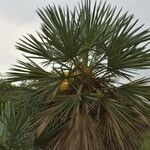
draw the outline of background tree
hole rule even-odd
[[[81,3],[71,11],[68,7],[63,8],[54,6],[48,6],[41,10],[40,8],[37,12],[42,21],[42,31],[37,33],[36,37],[30,34],[17,44],[17,48],[25,53],[26,61],[18,61],[18,64],[13,67],[8,80],[12,82],[21,81],[32,81],[31,87],[34,91],[22,102],[20,112],[28,122],[27,126],[31,130],[26,130],[27,134],[31,135],[34,146],[42,149],[65,150],[79,150],[83,149],[88,150],[136,150],[140,148],[140,144],[142,140],[142,133],[148,126],[149,122],[150,78],[142,78],[134,81],[134,75],[139,69],[150,69],[150,50],[146,47],[150,40],[150,33],[148,29],[143,30],[141,25],[139,28],[137,25],[138,20],[134,20],[133,16],[116,9],[105,3],[97,3],[91,4],[91,0],[81,1]],[[122,79],[126,79],[128,83],[122,82],[121,84]]]
[[[30,136],[32,135],[28,133],[29,127],[29,114],[26,114],[26,111],[21,111],[25,105],[24,99],[25,100],[26,100],[28,95],[31,93],[32,89],[29,89],[24,86],[21,85],[23,84],[17,85],[13,85],[9,83],[7,83],[4,79],[0,79],[0,150],[21,150],[28,149],[28,150],[33,147],[33,144]]]

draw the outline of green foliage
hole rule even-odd
[[[32,147],[36,147],[47,150],[58,150],[62,149],[69,150],[78,150],[82,149],[89,150],[138,150],[142,141],[142,135],[144,130],[148,128],[149,124],[150,102],[150,78],[143,78],[136,80],[132,80],[137,69],[150,69],[150,50],[146,47],[150,40],[150,33],[148,29],[143,30],[142,26],[138,27],[137,24],[138,21],[133,19],[133,15],[127,13],[123,14],[121,10],[117,11],[116,6],[114,9],[106,3],[94,3],[92,6],[90,0],[84,0],[71,11],[68,7],[64,8],[52,6],[48,6],[41,10],[40,8],[37,12],[42,21],[42,31],[38,33],[36,37],[30,34],[19,42],[16,47],[24,53],[27,61],[18,61],[18,64],[13,67],[11,72],[9,72],[7,80],[11,82],[22,81],[27,81],[31,91],[20,99],[23,99],[16,105],[19,112],[17,115],[12,112],[7,114],[15,115],[11,118],[18,118],[15,124],[13,132],[8,139],[16,138],[16,144],[24,141],[28,146],[28,138],[32,144]],[[128,83],[119,83],[121,78],[128,80]],[[15,109],[12,105],[10,111]],[[19,136],[23,138],[20,142]],[[59,87],[64,87],[64,91]]]
[[[30,137],[31,135],[27,133],[29,126],[29,116],[27,116],[26,117],[25,112],[20,113],[20,111],[23,99],[30,93],[29,90],[19,87],[21,86],[16,86],[9,83],[6,83],[5,80],[1,80],[0,85],[0,95],[1,99],[0,108],[0,148],[3,150],[10,150],[8,149],[15,150],[30,149],[32,144],[30,140],[31,140]]]
[[[141,150],[149,150],[150,148],[150,131],[148,131],[144,133],[144,141],[142,145]]]

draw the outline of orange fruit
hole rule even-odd
[[[60,85],[59,89],[63,92],[63,91],[67,91],[69,88],[69,81],[66,79],[64,79]]]
[[[92,74],[92,72],[91,68],[87,67],[84,71],[84,73],[88,76]]]

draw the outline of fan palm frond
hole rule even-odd
[[[37,12],[42,21],[42,31],[38,33],[38,37],[30,35],[17,43],[17,48],[26,54],[27,62],[23,61],[18,61],[19,65],[15,65],[9,73],[8,81],[14,82],[26,80],[32,82],[30,86],[33,92],[24,102],[24,113],[22,116],[29,119],[30,130],[26,131],[29,133],[34,132],[33,140],[35,145],[43,149],[54,149],[52,150],[69,149],[78,150],[82,149],[91,150],[91,149],[98,150],[138,150],[142,141],[142,132],[149,127],[149,122],[150,78],[145,78],[134,80],[133,78],[137,69],[150,69],[150,51],[148,46],[150,39],[150,33],[148,29],[143,29],[142,26],[138,27],[138,20],[134,20],[134,16],[127,13],[122,13],[122,10],[117,11],[117,7],[113,8],[105,2],[91,4],[91,0],[84,0],[77,7],[70,11],[68,7],[64,8],[52,6],[48,6],[43,9],[39,9]],[[127,79],[128,83],[120,83],[120,78]]]

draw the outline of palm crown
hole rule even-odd
[[[91,5],[91,1],[87,0],[82,2],[71,11],[68,7],[62,8],[53,6],[48,6],[41,10],[40,8],[37,12],[42,21],[42,31],[38,33],[36,37],[30,34],[17,44],[17,48],[25,53],[25,56],[28,62],[18,61],[19,64],[14,66],[9,74],[8,81],[32,81],[33,93],[20,104],[24,109],[21,112],[26,114],[26,119],[30,128],[25,132],[29,133],[34,145],[43,149],[66,150],[121,150],[137,150],[142,139],[141,136],[148,123],[150,93],[149,78],[145,78],[133,80],[134,75],[137,69],[149,69],[150,65],[150,50],[146,47],[150,39],[150,34],[149,30],[143,30],[141,26],[137,28],[137,20],[133,20],[133,15],[123,14],[121,10],[117,11],[116,7],[113,8],[105,3],[95,3]],[[127,79],[129,83],[120,83],[120,79]]]

